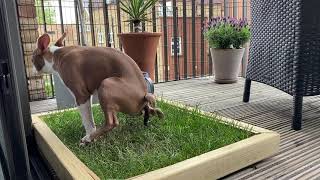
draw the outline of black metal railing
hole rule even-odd
[[[143,24],[143,29],[152,32],[162,32],[162,36],[160,41],[155,64],[155,83],[199,77],[210,76],[214,74],[208,44],[204,39],[202,31],[203,27],[203,23],[207,18],[215,16],[231,16],[239,18],[248,18],[250,22],[249,0],[161,0],[150,12],[149,17],[151,21]],[[116,34],[132,30],[132,25],[124,21],[128,18],[125,13],[120,10],[120,4],[118,0],[26,0],[25,6],[34,7],[36,15],[36,20],[32,21],[20,21],[21,34],[29,32],[22,28],[33,23],[36,27],[28,33],[32,34],[34,30],[40,34],[45,33],[49,33],[54,41],[64,32],[68,33],[65,43],[66,46],[72,45],[104,46],[122,49],[121,44]],[[54,97],[54,92],[52,76],[34,77],[30,72],[30,58],[26,57],[25,61],[26,65],[30,96],[35,92],[41,95],[35,96],[30,100],[36,100]],[[244,72],[247,59],[245,54],[243,61],[242,72]],[[28,40],[29,45],[35,44],[36,38]],[[27,57],[30,49],[23,48]],[[44,84],[38,87],[35,82]]]

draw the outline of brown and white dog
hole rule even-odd
[[[163,116],[162,112],[158,109],[154,108],[155,102],[155,97],[151,94],[147,93],[147,87],[141,71],[135,62],[128,56],[120,51],[112,48],[98,47],[79,47],[77,46],[63,47],[63,41],[67,34],[65,34],[52,46],[49,47],[50,39],[49,34],[44,34],[37,40],[37,47],[34,51],[32,60],[35,70],[41,73],[53,73],[59,76],[74,96],[82,118],[82,122],[87,134],[81,140],[81,144],[86,144],[91,142],[98,137],[111,130],[119,124],[116,114],[120,112],[132,115],[141,115],[143,111],[148,117],[149,114]],[[105,122],[100,128],[96,129],[91,108],[91,95],[97,91],[100,104],[105,116]]]

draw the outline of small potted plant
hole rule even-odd
[[[211,55],[213,62],[215,74],[215,83],[233,83],[237,81],[240,68],[241,60],[243,56],[245,48],[242,46],[249,41],[251,35],[249,26],[246,20],[239,19],[227,17],[218,17],[210,19],[206,24],[205,22],[204,35],[209,44]]]
[[[156,4],[157,0],[121,0],[120,2],[121,6],[120,7],[124,12],[128,14],[129,18],[127,21],[133,24],[133,32],[127,33],[122,33],[118,34],[122,45],[125,52],[128,55],[137,63],[141,70],[148,73],[152,80],[154,80],[154,66],[158,44],[162,33],[144,32],[142,30],[142,22],[149,21],[148,16],[149,12]]]

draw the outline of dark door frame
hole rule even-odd
[[[19,180],[44,179],[51,179],[52,176],[48,173],[48,168],[38,151],[37,145],[34,140],[31,123],[32,123],[28,96],[27,87],[20,35],[18,25],[16,0],[0,0],[0,157],[1,165],[5,179]]]
[[[31,126],[30,109],[27,104],[28,100],[23,97],[27,97],[26,90],[26,82],[24,74],[24,70],[20,39],[17,21],[17,14],[15,1],[0,1],[0,34],[1,42],[0,67],[0,104],[1,116],[0,118],[2,130],[2,148],[6,161],[6,168],[11,179],[31,179],[31,174],[27,147],[26,136],[31,134]]]

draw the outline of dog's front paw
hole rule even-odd
[[[87,135],[83,137],[80,141],[80,146],[85,146],[89,144],[93,141],[90,137],[90,135]]]

